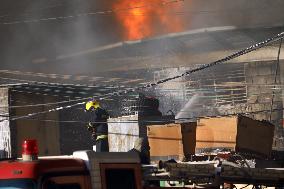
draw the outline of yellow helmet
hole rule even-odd
[[[95,109],[99,108],[100,106],[98,102],[96,101],[90,101],[86,103],[85,108],[88,112],[92,107]]]

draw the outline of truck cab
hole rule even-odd
[[[85,165],[83,160],[64,157],[52,157],[50,158],[40,158],[36,160],[29,161],[17,160],[8,160],[0,162],[0,189],[35,189],[40,188],[44,189],[51,188],[67,188],[71,189],[90,188],[90,174]]]
[[[225,184],[232,186],[235,184],[257,185],[283,187],[284,179],[284,169],[280,168],[274,169],[266,169],[241,166],[235,162],[228,161],[220,156],[215,160],[211,161],[185,162],[168,161],[150,165],[142,165],[140,161],[139,154],[135,152],[108,152],[78,151],[69,156],[41,157],[37,158],[37,147],[35,141],[27,141],[23,146],[23,154],[21,159],[0,160],[0,189],[143,189],[158,189],[166,187],[169,189],[180,188],[219,188]],[[199,187],[195,187],[197,183]]]
[[[37,157],[37,147],[34,141],[27,141],[23,146],[23,157],[20,159],[12,159],[0,161],[0,189],[102,189],[100,188],[117,189],[121,188],[128,189],[142,189],[141,167],[139,155],[135,153],[111,152],[105,152],[83,151],[75,152],[70,156]]]

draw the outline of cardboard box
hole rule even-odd
[[[150,152],[151,160],[162,160],[175,159],[182,160],[185,156],[185,154],[194,154],[195,148],[195,138],[196,122],[191,123],[176,124],[158,125],[152,125],[147,127],[147,134],[150,147]]]
[[[203,118],[195,122],[178,124],[156,125],[151,125],[147,127],[147,132],[150,148],[150,155],[152,160],[159,160],[174,159],[181,160],[185,157],[189,157],[197,153],[206,152],[211,152],[218,149],[235,150],[238,152],[248,152],[265,156],[270,156],[272,149],[274,126],[268,122],[258,121],[242,116],[236,116],[232,117]]]
[[[254,154],[262,156],[270,157],[271,156],[274,133],[275,126],[267,121],[259,121],[243,116],[239,116],[238,119],[238,132],[236,138],[236,146],[235,148],[236,152],[242,152]]]

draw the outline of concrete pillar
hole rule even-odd
[[[9,117],[9,107],[8,109],[9,101],[9,92],[8,88],[0,88],[0,159],[2,158],[6,158],[11,157],[11,135]]]
[[[284,96],[284,89],[282,85],[284,84],[284,61],[282,61],[284,60],[280,61],[280,81],[282,92],[281,96],[282,104],[283,109],[284,109],[283,96],[284,98],[283,94]],[[284,120],[283,122],[284,114],[284,110],[283,112],[282,121],[281,128],[279,132],[280,138],[279,142],[280,144],[280,149],[283,150],[284,150]]]

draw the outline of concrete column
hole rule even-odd
[[[284,109],[283,96],[284,98],[283,94],[284,96],[284,87],[282,86],[284,83],[284,61],[282,61],[284,60],[280,61],[280,81],[282,92],[281,96],[282,104],[283,109]],[[283,112],[282,121],[281,128],[279,132],[280,138],[279,143],[280,141],[280,149],[283,150],[284,150],[284,120],[283,122],[284,114],[284,110]],[[282,53],[283,55],[283,52]]]
[[[11,157],[11,135],[9,117],[9,107],[8,109],[9,101],[9,97],[8,88],[0,88],[0,159],[2,158],[6,158]]]

